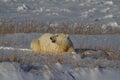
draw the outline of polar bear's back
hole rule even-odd
[[[38,39],[36,39],[32,41],[30,45],[31,49],[35,52],[40,52],[41,48],[40,50],[40,44]]]

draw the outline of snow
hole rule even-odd
[[[59,71],[60,70],[53,71],[55,70],[51,70],[48,68],[46,69],[41,71],[41,73],[40,71],[41,75],[34,74],[32,73],[24,72],[19,68],[19,64],[18,63],[2,62],[4,63],[0,63],[0,79],[3,80],[34,80],[32,79],[39,80],[51,80],[55,79],[59,80],[63,79],[62,80],[86,80],[90,79],[88,80],[114,80],[114,77],[117,80],[119,80],[120,79],[119,75],[120,71],[108,70],[104,70],[101,72],[98,68],[92,69],[85,68],[81,69],[82,68],[76,68],[68,70],[64,70],[64,72],[61,72],[61,70]]]
[[[23,4],[20,6],[18,6],[17,11],[23,11],[27,9],[28,9],[27,5]]]
[[[62,70],[63,69],[62,65],[58,62],[56,63],[55,64],[55,65],[58,70]]]
[[[16,21],[31,20],[35,20],[39,22],[62,22],[66,21],[79,22],[87,24],[100,24],[108,26],[110,25],[113,26],[117,26],[117,28],[120,24],[120,8],[119,4],[120,2],[117,0],[82,0],[1,0],[0,3],[0,13],[1,11],[0,18],[2,19]]]
[[[105,4],[108,5],[113,5],[114,4],[113,1],[106,1]]]
[[[36,54],[30,50],[30,42],[34,39],[41,37],[41,33],[13,33],[15,34],[10,34],[0,35],[0,80],[115,80],[120,80],[120,58],[119,60],[120,54],[120,36],[118,35],[70,35],[70,39],[71,39],[74,45],[76,52],[72,52],[72,54],[66,53],[62,55],[50,55]],[[100,24],[103,29],[107,30],[108,26],[112,26],[112,28],[116,27],[120,27],[120,1],[118,0],[0,0],[0,20],[4,20],[13,21],[14,23],[23,24],[21,23],[27,20],[34,20],[39,23],[40,22],[52,22],[49,27],[55,27],[59,25],[58,23],[61,22],[75,22],[74,27],[76,27],[77,22],[79,22],[85,24]],[[83,52],[77,52],[78,49],[82,50]],[[1,21],[0,24],[2,24]]]
[[[1,45],[0,49],[7,50],[17,50],[17,48],[9,47],[2,47]],[[25,51],[33,51],[31,49],[27,49],[23,48],[24,49],[20,49],[18,50]]]
[[[107,52],[99,50],[98,51],[99,47],[102,49],[107,48],[105,47],[112,48],[108,45],[113,45],[112,49],[117,52],[114,53],[114,54],[120,56],[119,51],[120,47],[118,44],[120,40],[120,39],[119,35],[70,35],[70,37],[73,43],[75,48],[87,49],[81,54],[77,54],[76,52],[72,52],[72,54],[66,53],[62,55],[50,55],[36,54],[30,50],[29,45],[32,39],[34,39],[40,37],[41,34],[37,33],[17,33],[15,34],[8,34],[0,36],[1,41],[0,52],[0,77],[1,80],[34,80],[32,79],[39,80],[89,80],[114,80],[114,78],[117,80],[119,80],[120,78],[119,73],[120,75],[120,62],[116,60],[111,60],[109,56],[112,55],[111,52]],[[97,45],[98,49],[96,47],[95,49],[97,50],[90,49],[93,48]],[[9,42],[9,40],[11,40],[14,42]],[[104,60],[102,57],[103,55],[105,58]],[[6,61],[1,61],[3,59]],[[84,40],[84,44],[83,46],[83,42]],[[16,37],[17,35],[18,39]],[[115,41],[117,40],[118,42]],[[13,57],[15,56],[16,58]]]

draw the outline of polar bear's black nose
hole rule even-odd
[[[53,39],[52,41],[51,39],[52,43],[55,43],[57,41]]]

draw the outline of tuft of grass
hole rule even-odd
[[[11,21],[6,21],[2,20],[4,21],[0,21],[0,34],[10,34],[15,33],[15,27]]]

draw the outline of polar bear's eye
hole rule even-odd
[[[52,40],[52,37],[49,38]]]

